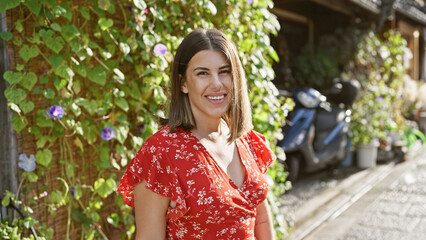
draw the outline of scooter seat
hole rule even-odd
[[[345,110],[341,108],[333,108],[330,112],[323,109],[319,109],[315,120],[315,127],[316,133],[318,133],[329,130],[332,130],[339,122],[344,121],[345,117]]]

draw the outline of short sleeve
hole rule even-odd
[[[249,141],[251,142],[251,146],[254,153],[255,160],[258,166],[262,173],[266,173],[268,167],[276,160],[276,156],[272,151],[269,146],[268,142],[265,137],[261,134],[253,130],[248,133]]]
[[[134,195],[133,188],[143,180],[147,181],[146,188],[156,193],[168,198],[177,203],[176,207],[174,208],[169,207],[166,217],[170,219],[177,219],[184,215],[187,210],[183,195],[176,172],[177,171],[170,162],[167,153],[163,151],[164,148],[156,144],[148,139],[146,143],[140,149],[130,163],[125,171],[121,180],[117,191],[122,194],[125,203],[134,208]]]

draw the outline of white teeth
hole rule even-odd
[[[223,95],[221,96],[207,96],[208,99],[215,100],[220,100],[224,98],[226,96]]]

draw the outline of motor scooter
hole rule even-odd
[[[295,89],[291,92],[283,90],[279,91],[281,95],[294,98],[296,104],[294,108],[287,117],[288,123],[283,126],[284,139],[279,142],[277,146],[282,148],[286,154],[285,164],[289,175],[287,179],[292,182],[296,181],[301,173],[311,173],[342,162],[346,157],[350,151],[350,144],[348,144],[348,138],[349,126],[351,118],[351,111],[349,107],[359,95],[360,87],[358,80],[345,81],[341,80],[335,80],[333,86],[322,93],[312,88],[299,88]],[[331,102],[327,101],[327,97],[335,101]]]

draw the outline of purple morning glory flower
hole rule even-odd
[[[101,133],[101,137],[103,140],[108,141],[114,138],[115,134],[115,133],[114,129],[110,127],[107,127],[103,129]]]
[[[73,198],[74,196],[75,187],[73,186],[71,186],[70,190],[70,194]]]
[[[58,119],[62,118],[64,114],[64,110],[61,106],[57,105],[52,105],[49,110],[49,115],[53,118]]]
[[[251,5],[253,2],[253,0],[246,0],[247,3]]]
[[[168,51],[167,46],[161,43],[159,43],[155,45],[154,50],[153,50],[156,55],[159,56],[164,56],[167,52]]]
[[[383,97],[382,96],[378,96],[377,99],[378,102],[383,102]]]
[[[34,156],[34,155],[31,154],[29,159],[25,153],[19,155],[19,161],[18,166],[23,169],[23,170],[27,172],[31,172],[35,170],[36,166],[36,160]]]
[[[149,12],[148,8],[147,10],[146,8],[144,11],[144,14],[148,14]]]

